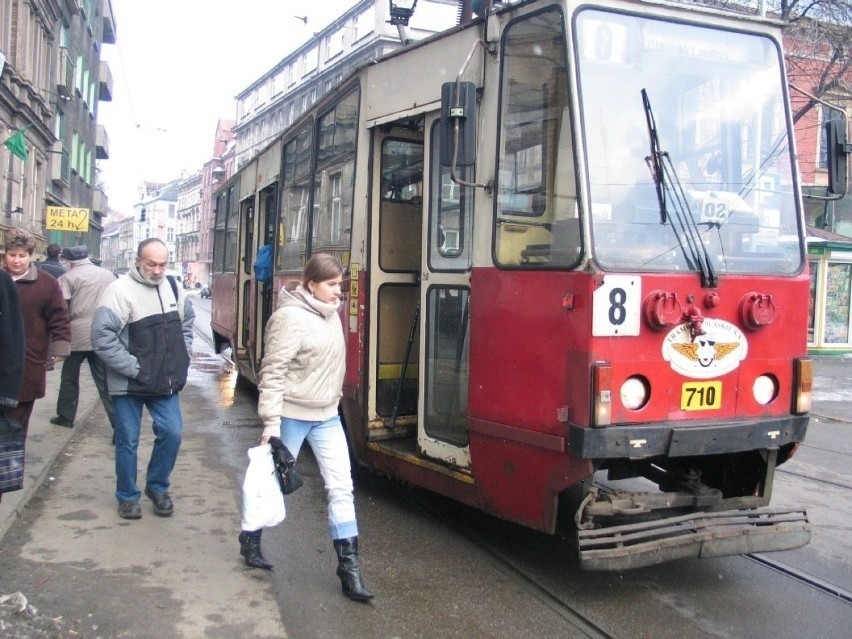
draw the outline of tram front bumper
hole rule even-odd
[[[753,419],[746,422],[687,421],[629,425],[615,425],[595,428],[571,425],[569,429],[569,446],[572,454],[585,459],[639,459],[662,456],[677,457],[731,453],[749,450],[778,448],[789,443],[803,441],[807,428],[809,416],[805,414],[780,417]]]
[[[810,541],[811,526],[804,510],[788,510],[769,508],[704,512],[596,529],[577,530],[581,569],[593,571],[624,570],[653,565],[672,560],[688,558],[708,558],[750,553],[789,550],[806,545]]]

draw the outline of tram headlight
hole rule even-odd
[[[631,376],[622,385],[620,391],[621,402],[624,407],[631,410],[637,410],[645,406],[649,397],[649,386],[646,379],[640,376]]]
[[[773,401],[778,396],[778,384],[777,380],[774,376],[766,374],[757,377],[753,384],[753,395],[758,404],[766,405]]]

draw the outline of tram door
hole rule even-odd
[[[423,244],[421,255],[421,293],[420,302],[423,330],[421,334],[420,379],[424,380],[421,389],[418,432],[418,448],[422,454],[464,468],[470,467],[467,424],[469,365],[469,319],[473,189],[455,184],[450,178],[450,168],[440,166],[439,118],[436,114],[425,121],[427,181],[424,185],[425,197]],[[456,169],[464,181],[472,181],[464,169]]]
[[[371,308],[369,411],[371,440],[397,440],[401,449],[420,453],[464,467],[468,466],[466,419],[467,390],[467,325],[468,273],[435,270],[429,257],[430,241],[446,252],[456,241],[449,207],[443,208],[443,217],[435,217],[434,234],[429,209],[430,128],[437,116],[380,126],[373,132],[373,214],[370,288]],[[448,225],[443,238],[437,224],[442,219]]]
[[[274,252],[276,240],[278,186],[277,182],[266,187],[258,193],[257,241],[252,252],[245,254],[253,256],[249,265],[251,269],[261,246],[266,245],[272,246]],[[254,306],[256,310],[254,332],[256,336],[253,343],[255,370],[258,371],[263,354],[262,349],[263,341],[262,337],[267,323],[273,311],[274,284],[274,277],[269,282],[260,282],[255,279],[254,298]]]
[[[238,293],[237,316],[236,330],[238,338],[234,354],[235,357],[243,357],[247,355],[254,367],[252,344],[253,334],[251,330],[254,313],[254,307],[251,294],[252,286],[250,258],[256,237],[255,200],[253,194],[239,203],[240,213],[239,218],[241,227],[237,241],[241,242],[241,253],[242,257],[237,267],[236,278]],[[226,253],[236,251],[236,247],[226,247]]]

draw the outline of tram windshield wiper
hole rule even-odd
[[[718,280],[706,247],[702,239],[688,200],[668,152],[660,149],[657,127],[646,90],[642,88],[641,92],[649,135],[651,155],[645,160],[649,163],[655,184],[660,211],[660,223],[664,225],[670,222],[668,213],[672,212],[671,226],[689,268],[700,272],[702,288],[713,288],[717,286]]]

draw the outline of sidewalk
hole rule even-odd
[[[43,624],[54,618],[78,634],[61,636],[192,639],[207,637],[286,637],[270,572],[246,569],[238,551],[240,468],[222,458],[222,440],[211,426],[220,412],[215,374],[190,369],[193,380],[180,395],[185,421],[180,454],[172,474],[175,511],[173,517],[156,517],[148,499],[142,496],[142,520],[126,521],[118,516],[115,495],[114,447],[111,443],[111,429],[87,368],[81,372],[81,399],[75,429],[51,425],[60,371],[49,373],[46,397],[36,402],[27,443],[25,490],[4,495],[0,515],[0,595],[21,591],[39,611],[35,619]],[[144,412],[138,463],[141,487],[154,439],[148,414]],[[0,637],[14,620],[0,612]],[[47,637],[40,634],[13,634],[17,637]]]
[[[46,396],[36,401],[30,424],[26,445],[24,489],[4,494],[0,506],[0,540],[4,537],[8,530],[44,481],[49,479],[49,471],[55,460],[59,456],[75,433],[75,429],[50,424],[49,419],[54,416],[60,382],[61,364],[47,374]],[[99,398],[87,366],[81,367],[80,384],[80,393],[76,423],[83,424],[99,404]]]

